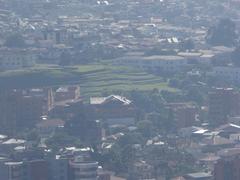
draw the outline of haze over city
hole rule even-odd
[[[240,180],[240,0],[77,0],[0,0],[0,180]]]

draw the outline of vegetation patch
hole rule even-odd
[[[88,65],[83,65],[67,67],[63,67],[51,65],[41,65],[35,68],[28,69],[16,71],[9,71],[0,73],[0,80],[1,88],[16,88],[33,87],[54,86],[70,84],[79,84],[81,87],[82,96],[86,96],[99,95],[105,91],[129,91],[134,90],[147,91],[155,89],[172,91],[176,91],[176,89],[169,87],[168,83],[164,82],[162,78],[158,76],[153,75],[135,68],[130,68],[122,66],[118,66],[99,64],[90,64]]]

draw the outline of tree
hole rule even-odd
[[[155,111],[156,112],[160,111],[163,106],[164,102],[164,101],[160,93],[157,89],[155,89],[151,92],[146,92],[134,91],[130,92],[130,96],[134,103],[139,109],[143,109],[146,112],[151,112]]]
[[[169,85],[170,87],[179,88],[180,86],[180,80],[176,78],[173,78],[169,80]]]
[[[60,66],[67,66],[71,65],[71,61],[72,59],[71,54],[67,52],[63,52],[62,54],[61,52],[59,63]]]
[[[184,100],[184,98],[182,94],[178,92],[172,92],[164,90],[163,91],[162,89],[161,94],[165,101],[169,103],[174,102],[179,102]]]
[[[13,34],[7,37],[6,40],[4,44],[6,47],[13,48],[22,48],[26,46],[24,38],[21,34],[16,33],[14,34]]]
[[[145,142],[142,137],[139,133],[128,133],[120,138],[113,146],[110,150],[110,151],[105,154],[103,154],[103,164],[105,164],[111,170],[112,170],[118,174],[121,173],[128,173],[129,167],[131,167],[136,158],[136,154],[135,149],[133,146],[135,144],[145,144]]]
[[[62,132],[58,132],[51,137],[46,140],[46,145],[55,151],[60,149],[61,148],[68,146],[74,146],[81,147],[81,143],[79,139],[73,136],[68,135],[67,133]]]
[[[236,26],[234,22],[229,19],[221,19],[218,24],[210,28],[207,33],[206,40],[209,44],[214,45],[220,45],[227,46],[231,47],[231,46],[235,45],[235,44],[237,40]]]
[[[26,138],[28,141],[39,141],[40,139],[38,132],[34,129],[32,130],[31,131],[27,133]]]
[[[188,92],[187,90],[186,98],[187,100],[195,102],[200,105],[202,105],[204,102],[204,95],[199,88],[195,87],[191,87],[193,88],[189,88]]]
[[[191,50],[195,48],[195,45],[192,39],[189,39],[182,41],[180,45],[180,49],[184,51],[189,50]]]
[[[138,130],[143,136],[144,137],[148,138],[152,136],[153,132],[153,124],[152,122],[147,120],[142,120],[144,121],[139,121],[137,124]]]
[[[135,133],[135,132],[133,133],[129,133],[121,137],[117,142],[118,145],[122,147],[127,145],[136,144],[144,144],[144,140],[141,134],[139,133]]]
[[[106,161],[109,166],[108,168],[118,174],[124,173],[128,173],[129,167],[131,167],[135,159],[135,155],[136,156],[135,150],[131,144],[128,144],[124,146],[120,146],[117,144],[115,145],[114,145],[110,151],[106,156],[105,162],[106,164]]]

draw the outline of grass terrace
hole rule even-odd
[[[69,84],[79,84],[81,87],[81,92],[83,96],[87,97],[91,96],[98,95],[105,91],[129,91],[134,90],[147,91],[152,90],[156,88],[160,90],[176,91],[176,89],[169,87],[167,83],[163,81],[161,77],[153,75],[143,71],[136,68],[130,68],[123,66],[118,66],[102,64],[90,64],[88,65],[83,65],[67,67],[62,67],[54,65],[39,65],[33,68],[21,70],[13,71],[0,72],[0,84],[1,88],[19,88],[40,87],[53,86]]]

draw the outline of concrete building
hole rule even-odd
[[[43,120],[36,124],[36,127],[38,132],[41,137],[43,137],[47,138],[53,134],[58,130],[64,128],[65,122],[63,120],[59,119],[48,119],[43,118]]]
[[[0,176],[2,179],[6,179],[7,180],[9,175],[8,167],[4,164],[9,161],[8,159],[4,157],[0,157]]]
[[[67,119],[71,117],[73,113],[74,114],[77,113],[82,109],[84,108],[83,101],[84,100],[78,99],[74,99],[76,100],[69,99],[71,100],[61,101],[54,101],[54,106],[50,111],[48,114],[52,117],[56,118]]]
[[[46,159],[48,164],[48,171],[49,179],[52,180],[69,180],[69,160],[67,158],[63,158],[59,156],[56,156],[56,158],[50,158]]]
[[[49,30],[44,30],[43,33],[43,39],[46,40],[50,40],[57,44],[64,43],[66,43],[69,37],[68,37],[69,35],[67,31],[67,29],[53,29]]]
[[[0,122],[1,126],[0,130],[8,134],[14,134],[18,128],[27,127],[33,127],[41,118],[41,116],[46,115],[51,108],[53,102],[51,93],[51,89],[32,89],[28,90],[4,90],[0,92],[0,114],[1,112]]]
[[[213,180],[213,176],[209,173],[201,172],[197,172],[199,173],[194,173],[188,174],[184,176],[185,180]]]
[[[53,107],[54,100],[52,88],[34,88],[36,89],[31,89],[23,90],[22,93],[24,96],[28,96],[39,100],[42,105],[42,112],[45,116]]]
[[[7,180],[22,180],[23,176],[23,162],[6,162],[5,164],[5,168],[9,171],[8,172]]]
[[[78,86],[67,86],[65,87],[59,87],[55,92],[54,100],[58,102],[61,101],[71,100],[75,100],[80,98],[80,87]]]
[[[196,122],[198,114],[198,108],[194,105],[190,103],[170,103],[166,105],[169,110],[169,113],[171,113],[173,117],[173,119],[176,123],[178,128],[183,128],[192,126],[196,124]]]
[[[73,176],[73,180],[97,180],[97,176],[98,162],[90,161],[86,160],[83,156],[78,156],[71,162],[70,163],[70,168],[72,168]]]
[[[35,53],[33,49],[17,49],[1,48],[0,51],[0,70],[12,70],[19,69],[27,67],[33,67],[37,58]]]
[[[113,173],[106,171],[104,171],[101,166],[100,168],[99,166],[98,171],[98,176],[97,180],[111,180],[110,177],[111,179],[111,174]]]
[[[239,180],[240,178],[240,161],[239,157],[232,156],[232,157],[225,158],[220,160],[215,164],[214,171],[214,180]]]
[[[0,160],[0,179],[3,180],[72,180],[74,179],[70,179],[69,172],[69,159],[57,155],[56,157],[47,157],[47,155],[44,159],[40,159],[28,160],[26,159],[22,161],[10,161],[9,159],[1,157]]]
[[[198,52],[179,52],[178,55],[186,59],[187,59],[189,64],[198,64],[196,63],[210,65],[212,62],[212,58],[213,60],[214,55],[213,53],[205,52],[207,51],[203,52],[205,51],[201,52],[202,51]]]
[[[47,164],[48,163],[44,160],[31,160],[33,161],[28,161],[23,163],[23,177],[27,179],[28,180],[48,180],[48,174],[49,170]]]
[[[240,93],[231,88],[216,88],[209,92],[209,120],[211,124],[215,125],[222,124],[227,121],[229,115],[230,116],[235,116],[240,114]]]
[[[48,168],[47,164],[45,160],[34,160],[30,161],[13,162],[9,161],[5,162],[0,162],[0,168],[1,179],[6,180],[48,180]]]
[[[109,125],[133,125],[134,123],[137,111],[132,101],[124,97],[116,95],[109,95],[111,96],[103,97],[94,97],[90,98],[90,103],[89,107],[90,117],[93,119],[101,119],[105,120],[108,124]]]
[[[214,53],[215,54],[213,58],[213,63],[216,65],[223,65],[223,66],[231,62],[230,59],[231,61],[231,53],[232,53],[234,49],[232,47],[220,46],[214,46],[216,47],[212,47],[211,49]]]
[[[0,111],[1,115],[0,120],[0,125],[1,123],[0,129],[2,133],[12,134],[15,132],[16,128],[15,129],[16,125],[17,113],[16,114],[17,107],[17,103],[19,100],[18,96],[13,92],[11,90],[11,92],[3,90],[1,91],[0,92]]]
[[[160,72],[169,73],[175,73],[185,69],[187,67],[188,61],[188,60],[180,56],[150,56],[146,57],[142,56],[126,56],[128,57],[124,57],[116,59],[115,60],[116,63],[125,65],[136,66],[142,69]]]
[[[236,67],[231,67],[217,66],[219,67],[214,67],[213,69],[212,76],[217,78],[220,79],[233,83],[239,83],[240,81],[240,68]]]

